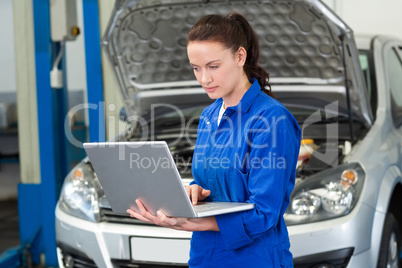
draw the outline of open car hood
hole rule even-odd
[[[246,16],[259,37],[261,50],[260,63],[270,74],[273,90],[276,95],[275,85],[294,85],[295,89],[289,99],[303,99],[307,106],[309,95],[314,97],[314,102],[317,107],[324,107],[337,100],[340,111],[348,111],[346,85],[349,89],[351,111],[354,119],[368,126],[372,124],[372,116],[366,94],[366,87],[352,30],[324,4],[317,0],[271,0],[259,1],[214,0],[208,1],[192,0],[160,0],[156,1],[144,0],[116,0],[116,4],[103,39],[103,43],[117,78],[125,103],[127,115],[142,114],[144,108],[141,104],[140,92],[158,90],[162,98],[164,91],[183,89],[183,93],[194,87],[199,87],[188,61],[186,50],[186,42],[187,34],[194,23],[203,16],[209,14],[219,14],[226,15],[232,11],[236,11]],[[297,92],[297,85],[304,89],[306,84],[324,89],[306,95],[303,91]]]

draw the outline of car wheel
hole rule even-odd
[[[381,244],[378,263],[378,268],[397,268],[401,267],[399,260],[399,254],[401,243],[400,233],[399,231],[398,224],[394,216],[390,213],[388,213],[385,222],[382,236],[381,240]]]

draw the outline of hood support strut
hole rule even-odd
[[[343,59],[344,77],[346,94],[347,104],[348,117],[350,134],[351,138],[351,142],[353,145],[354,141],[353,120],[351,108],[350,93],[350,92],[348,84],[348,79],[346,67],[346,55],[344,37],[345,39],[345,35],[343,32],[339,37],[341,41],[342,47]]]

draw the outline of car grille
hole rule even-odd
[[[73,268],[98,268],[94,261],[89,258],[83,253],[77,250],[65,245],[61,243],[58,243],[58,248],[60,249],[63,263],[64,267]],[[157,268],[184,267],[188,267],[188,265],[181,264],[153,263],[146,263],[127,260],[111,259],[114,268]]]
[[[115,213],[109,208],[102,207],[100,210],[101,220],[102,222],[106,222],[123,224],[127,224],[146,225],[150,225],[157,226],[150,223],[147,223],[131,217],[127,214],[121,214]]]
[[[184,267],[188,267],[188,265],[178,264],[168,264],[162,263],[164,264],[152,263],[145,263],[132,261],[120,260],[112,259],[113,266],[117,268],[157,268]]]
[[[293,260],[294,268],[305,268],[317,267],[340,268],[346,268],[352,255],[354,251],[354,248],[346,248],[342,249],[326,252],[295,258]]]

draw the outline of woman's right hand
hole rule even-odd
[[[209,196],[211,192],[210,190],[206,190],[200,186],[195,184],[191,185],[186,186],[186,190],[189,197],[192,202],[193,205],[197,205],[198,201],[202,201],[203,200]]]

